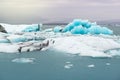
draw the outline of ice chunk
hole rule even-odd
[[[88,20],[74,19],[72,22],[67,25],[62,29],[60,27],[56,27],[54,28],[54,32],[68,32],[68,31],[72,33],[73,34],[105,34],[110,35],[108,34],[113,34],[113,31],[109,29],[106,27],[101,27],[99,24],[98,26],[96,22],[94,23],[89,22]]]
[[[108,66],[112,64],[108,63],[106,63],[107,66],[108,64]]]
[[[73,67],[73,64],[69,63],[67,63],[64,67],[64,68],[69,69]]]
[[[15,58],[17,59],[13,59],[12,62],[21,63],[33,63],[35,59],[36,58]]]
[[[0,23],[0,25],[2,25],[8,33],[12,33],[23,32],[33,32],[40,31],[40,29],[42,26],[42,24],[37,24],[25,25],[27,24],[21,25],[23,24],[19,25],[14,25],[8,24]]]
[[[62,27],[61,26],[57,26],[54,28],[54,32],[61,32],[62,31]]]
[[[54,43],[55,41],[51,39],[47,39],[43,41],[33,41],[23,42],[15,43],[15,40],[17,42],[14,38],[14,36],[12,40],[11,38],[11,42],[14,42],[12,43],[0,43],[0,52],[7,53],[15,53],[20,52],[18,53],[24,52],[37,51],[41,51],[46,50],[51,47]],[[19,41],[19,40],[17,37],[18,41]]]
[[[55,45],[54,43],[53,49],[67,53],[73,54],[77,54],[81,56],[85,56],[98,57],[112,57],[112,54],[105,53],[104,51],[111,49],[120,48],[120,44],[115,41],[112,39],[108,39],[101,37],[86,35],[80,35],[79,36],[75,36],[63,37],[53,39],[55,40]]]
[[[23,30],[21,31],[24,32],[35,32],[40,31],[40,25],[38,24],[39,25],[34,25],[28,26]]]
[[[88,65],[89,68],[92,68],[96,66],[93,64]]]

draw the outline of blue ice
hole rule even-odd
[[[63,28],[59,27],[58,26],[54,28],[54,32],[68,32],[68,31],[72,33],[73,34],[109,34],[107,35],[113,34],[113,31],[109,29],[106,27],[101,27],[99,24],[98,26],[96,22],[92,23],[87,20],[75,19]]]
[[[27,38],[23,37],[19,37],[21,38],[16,38],[9,40],[14,43],[20,42],[24,42],[28,41]]]
[[[38,24],[29,26],[22,31],[23,32],[35,32],[40,31],[40,25],[39,24],[37,25]]]
[[[55,33],[60,32],[62,31],[62,27],[61,26],[57,26],[54,28],[54,32],[57,32]]]

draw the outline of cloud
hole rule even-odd
[[[83,18],[84,19],[96,20],[111,19],[113,19],[120,18],[120,14],[119,16],[120,11],[119,6],[120,8],[120,1],[118,0],[1,0],[0,5],[0,21],[5,22],[37,22],[41,21],[41,22],[46,20],[59,20],[57,21],[64,19]]]

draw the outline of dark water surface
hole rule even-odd
[[[48,51],[43,51],[41,52],[37,51],[33,52],[18,54],[14,54],[0,53],[0,80],[120,80],[120,57],[106,58],[99,58],[83,57],[76,55],[72,55],[64,53],[56,52],[57,51],[52,51],[46,50]],[[20,59],[23,58],[34,58],[33,62],[24,63],[18,62],[12,62],[12,60],[16,59]],[[112,29],[117,32],[114,33],[120,35],[119,29],[120,31],[120,27],[115,27],[117,28],[109,27]]]

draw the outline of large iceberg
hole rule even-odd
[[[95,24],[97,23],[92,23],[87,20],[76,19],[74,20],[63,28],[62,28],[59,26],[58,26],[54,28],[54,32],[71,32],[73,34],[109,34],[107,35],[112,34],[113,34],[113,31],[109,29],[106,27],[100,27],[102,26]]]
[[[61,51],[65,53],[76,54],[82,56],[102,57],[110,57],[114,56],[119,55],[120,49],[120,36],[110,35],[111,34],[114,32],[106,27],[102,27],[96,23],[92,23],[87,20],[85,20],[75,19],[75,20],[64,27],[58,26],[57,26],[53,29],[54,28],[44,29],[46,30],[41,30],[41,25],[37,24],[29,25],[17,25],[1,24],[8,33],[4,33],[0,32],[0,52],[11,53],[23,52],[36,51],[36,50],[38,51],[45,50],[49,48],[51,50]],[[87,34],[85,35],[73,35],[75,34]],[[93,35],[95,34],[100,34],[98,35]],[[21,59],[20,60],[21,62]]]
[[[108,37],[98,36],[92,35],[94,36],[88,35],[78,35],[80,36],[75,36],[59,37],[54,39],[55,41],[55,43],[53,47],[53,50],[56,50],[61,52],[61,51],[66,53],[75,54],[82,56],[86,56],[97,57],[110,57],[114,56],[119,53],[120,56],[120,53],[116,51],[116,53],[114,55],[106,52],[110,51],[111,52],[110,50],[113,50],[120,49],[120,43],[116,42],[115,40],[111,38],[109,39]]]

